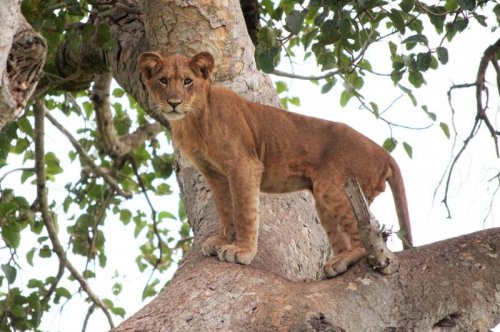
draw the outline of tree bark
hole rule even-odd
[[[222,263],[215,258],[202,256],[200,247],[204,240],[216,231],[217,216],[210,191],[201,175],[179,156],[175,168],[195,238],[193,246],[182,262],[171,283],[157,298],[119,326],[115,331],[170,331],[221,330],[244,331],[290,330],[294,331],[391,330],[445,330],[447,325],[459,330],[486,330],[498,323],[500,316],[500,229],[495,229],[458,238],[397,254],[400,265],[399,273],[383,276],[375,272],[363,261],[339,278],[321,281],[321,266],[330,253],[328,242],[316,216],[311,198],[307,193],[278,196],[262,195],[260,217],[261,223],[257,256],[250,266]],[[137,56],[143,51],[157,50],[164,54],[177,53],[192,55],[199,51],[210,51],[218,64],[213,77],[216,84],[224,85],[253,101],[276,105],[278,101],[270,80],[256,69],[253,57],[254,48],[246,32],[243,17],[237,1],[142,1],[140,8],[143,15],[139,15],[135,1],[127,0],[128,9],[116,6],[108,12],[107,20],[118,46],[108,55],[114,78],[148,111],[149,99],[136,67]]]
[[[0,129],[20,116],[33,92],[41,75],[43,66],[45,59],[47,48],[44,38],[32,29],[23,16],[20,11],[20,1],[16,0],[5,0],[0,7]]]
[[[398,274],[384,275],[374,272],[364,260],[339,277],[329,280],[301,282],[293,282],[259,268],[219,262],[212,258],[202,257],[199,246],[194,246],[183,262],[168,288],[154,300],[118,327],[115,331],[195,331],[199,330],[246,331],[429,331],[439,327],[444,331],[486,331],[500,321],[500,228],[491,230],[472,234],[402,252],[396,255],[401,263]],[[446,330],[445,324],[452,325]]]

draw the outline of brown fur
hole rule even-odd
[[[306,189],[313,193],[318,214],[336,255],[324,265],[326,276],[332,277],[342,272],[365,256],[366,252],[360,238],[350,205],[343,191],[343,185],[349,175],[357,179],[370,203],[381,192],[385,191],[385,182],[389,181],[394,197],[400,226],[406,233],[406,239],[411,245],[411,237],[406,198],[399,168],[391,156],[382,148],[361,134],[344,124],[327,121],[284,111],[273,107],[253,103],[224,88],[211,85],[209,77],[214,65],[213,57],[208,53],[200,53],[191,58],[177,55],[164,57],[154,52],[146,52],[139,57],[138,63],[155,106],[151,113],[156,120],[171,127],[174,142],[183,154],[188,157],[206,178],[213,193],[220,220],[219,232],[204,243],[202,251],[207,255],[216,255],[223,261],[249,264],[256,254],[258,230],[258,192],[282,193]]]

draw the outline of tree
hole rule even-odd
[[[33,204],[13,190],[2,188],[2,238],[13,255],[3,267],[7,289],[2,301],[1,328],[29,329],[38,326],[43,312],[62,299],[73,296],[61,283],[66,270],[88,297],[90,304],[88,317],[96,307],[103,310],[111,323],[112,314],[123,315],[123,310],[108,299],[103,300],[90,288],[89,281],[95,277],[91,262],[106,266],[105,239],[109,236],[102,231],[106,220],[116,213],[124,223],[135,222],[136,232],[146,233],[138,263],[141,269],[152,268],[163,272],[172,262],[176,251],[184,252],[190,245],[188,227],[181,228],[181,238],[171,240],[164,221],[173,216],[167,211],[156,211],[150,200],[151,216],[124,208],[124,201],[134,194],[159,195],[170,192],[163,182],[175,170],[194,240],[169,286],[151,303],[121,325],[116,330],[142,329],[147,330],[213,329],[250,330],[359,330],[452,328],[486,330],[498,323],[499,229],[484,231],[398,254],[401,264],[399,274],[381,277],[362,262],[341,278],[318,282],[321,264],[329,254],[328,244],[315,216],[310,197],[304,193],[281,197],[263,195],[261,199],[261,227],[258,256],[249,268],[202,257],[199,246],[216,228],[217,218],[209,191],[202,177],[178,154],[175,159],[159,145],[161,127],[149,121],[142,110],[148,110],[149,100],[136,67],[137,55],[150,49],[191,54],[201,50],[211,51],[218,63],[213,79],[252,100],[270,104],[279,103],[269,78],[256,69],[287,75],[274,69],[284,46],[292,56],[298,45],[311,49],[323,70],[334,70],[321,76],[323,92],[332,89],[338,80],[344,80],[343,105],[353,98],[362,100],[363,73],[373,71],[364,55],[372,43],[383,35],[385,23],[390,34],[416,33],[402,40],[409,50],[422,46],[426,52],[402,54],[390,44],[390,55],[394,70],[389,77],[411,98],[413,92],[401,83],[404,77],[417,88],[423,84],[425,71],[447,61],[447,52],[442,43],[436,50],[430,47],[419,16],[428,16],[436,29],[450,39],[464,29],[470,17],[483,24],[486,19],[479,11],[489,2],[446,1],[446,6],[428,6],[420,2],[404,1],[397,7],[385,7],[374,1],[340,6],[337,2],[319,1],[298,4],[294,1],[282,1],[279,7],[262,0],[263,15],[269,14],[273,20],[284,19],[287,37],[270,23],[259,30],[255,18],[257,3],[244,1],[247,27],[238,2],[201,1],[190,3],[144,1],[138,4],[132,0],[111,2],[101,1],[22,1],[23,14],[36,30],[41,30],[48,44],[47,62],[32,103],[23,117],[3,129],[2,152],[3,165],[9,153],[22,154],[25,161],[36,166],[21,168],[22,180],[35,180],[37,195]],[[68,194],[61,206],[71,222],[67,230],[71,253],[60,243],[61,221],[46,189],[46,179],[51,180],[63,171],[57,153],[44,151],[44,117],[65,134],[75,149],[69,156],[80,163],[82,176],[67,185]],[[42,258],[55,253],[59,262],[57,272],[45,279],[31,279],[26,290],[16,287],[16,252],[20,244],[21,230],[28,227],[39,236],[39,244],[28,251],[26,261],[33,263],[35,253]],[[96,122],[94,127],[81,127],[77,139],[57,119],[56,115]],[[130,96],[133,115],[111,99],[124,94],[123,89]],[[85,257],[86,263],[82,273],[75,265],[74,255]],[[153,294],[158,281],[154,281],[145,288],[144,296]],[[365,106],[381,118],[376,104],[363,102]],[[478,79],[475,85],[481,98],[485,82]],[[490,56],[486,62],[498,69],[496,59]],[[111,91],[111,77],[122,87]],[[93,81],[89,103],[85,92]],[[391,138],[384,145],[391,150],[395,144]],[[248,30],[257,43],[255,54]],[[492,46],[494,55],[500,47],[497,43]],[[477,113],[486,108],[481,103]]]

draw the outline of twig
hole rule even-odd
[[[132,198],[132,193],[127,190],[125,191],[121,189],[119,185],[114,178],[109,175],[107,171],[100,167],[95,164],[93,158],[89,156],[83,147],[81,146],[76,138],[72,136],[73,135],[48,112],[46,112],[45,117],[60,131],[67,137],[76,150],[80,156],[83,162],[89,166],[95,174],[101,176],[108,185],[118,194],[126,198]]]
[[[489,62],[496,63],[496,66],[494,65],[495,70],[497,70],[497,83],[500,82],[498,75],[500,73],[500,69],[498,69],[498,64],[496,61],[496,53],[500,48],[500,37],[494,44],[489,46],[485,51],[480,63],[478,70],[476,82],[476,92],[477,116],[484,122],[493,138],[494,141],[497,158],[500,158],[500,154],[498,142],[498,137],[500,133],[496,131],[486,114],[486,107],[483,106],[482,101],[482,91],[486,90],[485,83],[486,70]],[[500,86],[497,88],[500,89]]]
[[[399,267],[399,263],[396,257],[387,247],[384,241],[383,235],[379,228],[379,224],[370,210],[368,206],[368,202],[359,184],[356,179],[349,177],[343,189],[347,195],[357,221],[359,231],[364,245],[367,251],[367,259],[372,268],[379,271],[384,274],[392,274],[398,271]]]
[[[11,174],[18,171],[29,171],[33,172],[36,170],[32,167],[21,167],[19,168],[13,169],[9,171],[8,171],[1,177],[0,178],[0,185],[6,177]]]
[[[284,77],[299,79],[304,80],[319,80],[324,79],[340,74],[340,71],[335,71],[329,72],[325,74],[317,76],[306,76],[297,74],[293,74],[281,71],[277,69],[274,69],[273,74]]]
[[[92,290],[86,280],[78,271],[67,258],[64,250],[57,235],[57,230],[55,226],[51,211],[49,209],[46,185],[45,160],[44,141],[44,126],[45,108],[42,99],[36,99],[34,106],[35,122],[35,167],[37,186],[37,197],[44,225],[47,230],[53,248],[52,249],[58,257],[60,262],[69,270],[71,274],[79,283],[81,287],[89,297],[93,303],[101,309],[106,316],[110,327],[115,328],[109,310],[99,297]]]
[[[163,257],[163,246],[168,247],[162,239],[158,229],[157,220],[157,212],[148,196],[146,188],[140,176],[135,160],[131,159],[131,163],[133,170],[138,182],[141,189],[151,210],[152,215],[153,227],[153,231],[158,241],[159,255],[153,267],[153,271],[152,271],[147,283],[148,284],[161,261]]]
[[[65,268],[65,267],[64,263],[60,260],[59,259],[59,264],[58,271],[56,275],[55,279],[52,283],[51,286],[40,302],[43,303],[49,300],[52,295],[57,288],[58,285],[64,274]]]
[[[454,156],[448,169],[444,174],[442,179],[440,181],[438,187],[440,186],[445,175],[446,175],[446,182],[445,189],[442,201],[448,213],[448,218],[451,218],[451,212],[448,203],[448,196],[451,179],[454,169],[463,152],[464,152],[471,141],[479,130],[481,123],[484,122],[493,138],[495,146],[495,151],[498,158],[499,156],[498,136],[500,136],[500,132],[495,129],[487,117],[486,112],[488,101],[486,102],[486,106],[483,106],[482,97],[482,91],[486,90],[485,85],[485,76],[488,64],[490,62],[494,63],[493,66],[497,74],[497,81],[499,92],[500,90],[500,69],[496,60],[495,55],[500,48],[500,38],[494,44],[489,46],[485,51],[480,63],[475,83],[471,83],[455,85],[450,88],[448,92],[448,100],[453,114],[455,113],[451,101],[451,93],[454,89],[461,88],[476,87],[476,118],[469,134],[463,142],[463,144],[458,153]]]
[[[88,322],[95,309],[95,305],[91,305],[87,311],[82,327],[82,332],[85,332],[87,327]]]
[[[390,121],[380,115],[384,113],[401,97],[398,97],[393,101],[391,103],[388,107],[378,114],[365,103],[360,96],[356,95],[355,94],[356,99],[360,102],[361,106],[373,114],[379,119],[386,123],[390,128],[391,126],[391,130],[392,132],[392,127],[396,127],[405,129],[418,130],[424,130],[429,128],[433,125],[431,123],[430,125],[423,127],[413,127],[406,125],[400,124]]]

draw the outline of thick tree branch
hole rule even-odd
[[[66,254],[58,238],[56,226],[52,217],[52,213],[49,208],[46,185],[45,162],[44,139],[44,125],[45,109],[42,99],[37,99],[34,106],[35,120],[35,164],[37,187],[37,198],[42,217],[43,222],[48,233],[54,251],[58,257],[59,261],[68,269],[71,274],[79,283],[81,287],[89,297],[91,301],[103,311],[107,318],[111,328],[114,327],[110,312],[106,306],[98,296],[93,291],[90,287],[87,281],[78,271],[66,257]]]
[[[136,148],[143,144],[145,140],[152,138],[162,131],[163,127],[158,123],[148,124],[140,127],[134,132],[123,136],[119,136],[114,125],[110,102],[109,98],[112,78],[110,71],[96,76],[91,97],[95,107],[97,124],[100,138],[101,147],[105,153],[113,158],[118,158],[125,157]]]
[[[466,331],[485,331],[499,323],[498,288],[500,277],[500,227],[447,240],[396,254],[400,262],[399,273],[383,276],[373,271],[366,261],[362,261],[341,276],[330,280],[306,282],[292,282],[267,271],[254,267],[220,262],[213,258],[203,257],[198,244],[187,255],[167,289],[154,300],[113,331],[191,331],[199,329],[208,330],[259,331],[313,331],[315,324],[321,324],[333,331],[431,331],[449,317],[454,317],[455,330]]]
[[[23,110],[36,87],[42,72],[42,67],[45,61],[47,46],[44,38],[32,29],[20,12],[20,8],[19,1],[8,0],[0,6],[0,129],[21,115]]]

